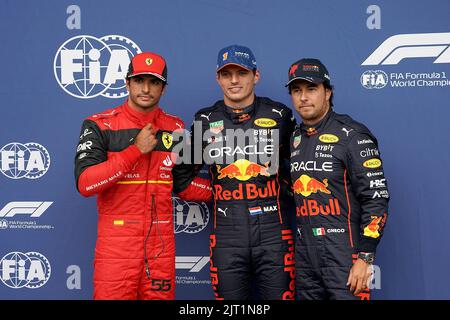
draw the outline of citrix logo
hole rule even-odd
[[[400,34],[392,36],[385,40],[361,65],[395,65],[399,63],[404,59],[411,58],[427,58],[436,57],[433,63],[439,64],[444,63],[450,63],[450,32],[445,33],[432,33],[410,34]]]

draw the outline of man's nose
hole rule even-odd
[[[148,81],[144,81],[142,87],[142,91],[145,92],[149,92],[150,90],[150,82]]]
[[[302,101],[306,101],[308,99],[307,94],[307,92],[306,91],[302,91],[301,93],[300,91],[300,100]]]
[[[239,81],[239,79],[238,74],[234,73],[231,75],[231,82],[234,83],[238,83]]]

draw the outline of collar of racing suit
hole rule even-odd
[[[314,135],[320,132],[325,126],[330,118],[335,114],[333,110],[330,108],[328,112],[324,118],[318,123],[312,126],[305,125],[304,123],[301,123],[300,128],[302,133],[306,133],[309,137],[310,136]]]
[[[128,101],[127,101],[123,104],[122,108],[124,112],[131,121],[138,124],[143,128],[146,124],[151,123],[154,129],[159,129],[157,128],[156,119],[159,117],[161,110],[159,106],[155,106],[153,110],[149,112],[140,112],[133,109],[128,105]]]
[[[251,105],[241,108],[234,108],[227,106],[224,103],[224,111],[227,116],[231,119],[234,124],[244,123],[245,122],[252,118],[255,112],[255,107],[257,99],[256,100],[256,96],[254,101]]]

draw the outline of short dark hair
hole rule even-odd
[[[332,85],[331,84],[329,80],[327,80],[322,83],[323,84],[325,89],[327,89],[331,91],[331,95],[329,101],[331,108],[334,104],[333,105],[334,90],[334,86]],[[288,89],[289,94],[291,94],[292,86],[292,84],[289,84]]]
[[[327,80],[323,82],[323,84],[325,88],[325,89],[329,89],[331,92],[330,99],[329,97],[329,101],[331,108],[334,104],[333,105],[334,90],[334,86],[332,85],[331,84],[329,80]]]

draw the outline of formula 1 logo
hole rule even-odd
[[[189,270],[189,272],[193,272],[197,273],[201,271],[208,263],[211,257],[207,256],[176,256],[176,268],[177,270],[184,269]]]
[[[34,218],[40,217],[54,202],[49,201],[41,202],[40,201],[36,202],[28,201],[24,202],[20,202],[14,201],[15,202],[10,202],[6,205],[0,210],[0,218],[11,218],[19,214],[24,214]]]
[[[45,256],[38,252],[28,252],[24,253],[20,252],[10,252],[4,256],[0,261],[0,280],[7,286],[14,289],[26,288],[35,289],[44,286],[49,279],[51,274],[51,266],[49,261]]]
[[[61,88],[67,93],[74,97],[84,99],[93,98],[101,95],[110,98],[120,98],[127,96],[127,92],[125,82],[125,78],[130,60],[133,56],[142,52],[140,48],[131,40],[125,37],[117,35],[109,35],[99,38],[87,35],[80,35],[69,39],[63,43],[57,51],[54,60],[54,74],[57,81]]]
[[[450,33],[424,33],[420,34],[401,34],[392,36],[385,40],[361,65],[395,65],[399,63],[404,59],[411,58],[429,58],[436,57],[433,63],[437,64],[446,63],[450,63]]]
[[[48,171],[50,164],[50,156],[46,148],[39,144],[32,142],[23,144],[18,142],[14,142],[3,146],[0,150],[0,172],[7,177],[11,179],[19,179],[23,178],[32,179],[36,179],[41,177]]]

